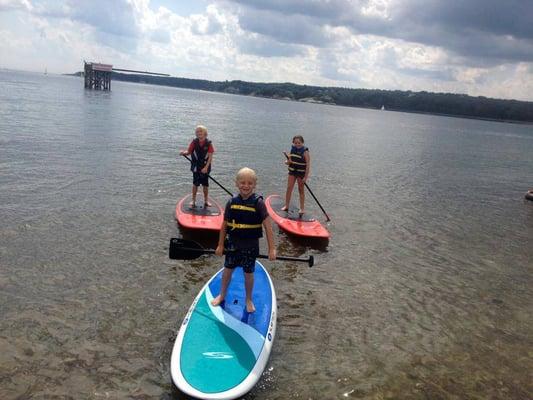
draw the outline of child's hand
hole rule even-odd
[[[223,245],[218,245],[215,251],[215,253],[217,256],[221,256],[223,255],[224,247]]]
[[[269,259],[270,261],[274,261],[276,258],[276,249],[272,248],[273,249],[269,249]]]
[[[208,170],[208,166],[205,166],[205,167],[201,169],[201,173],[206,174],[207,174]]]
[[[187,154],[187,151],[185,150],[183,150],[178,153],[182,156]]]

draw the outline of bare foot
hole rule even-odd
[[[192,202],[192,200],[189,204],[190,208],[195,208],[196,206],[195,202]]]
[[[299,213],[300,219],[304,214],[305,212],[302,208],[301,210],[300,208]]]
[[[246,309],[248,313],[252,313],[256,311],[255,307],[252,301],[251,300],[247,300],[246,303]]]
[[[208,202],[205,202],[204,205],[205,208],[212,206],[212,204]]]
[[[211,305],[215,306],[219,306],[224,300],[221,296],[222,295],[218,295],[218,296],[214,298],[211,302]]]
[[[288,207],[287,206],[283,206],[281,209],[281,211],[288,211]]]

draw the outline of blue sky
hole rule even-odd
[[[293,82],[303,84],[359,88],[464,93],[472,95],[533,101],[533,0],[205,0],[189,1],[151,0],[94,0],[87,2],[72,0],[0,0],[0,67],[6,68],[67,73],[82,70],[83,60],[109,63],[120,68],[147,70],[183,77],[216,80],[242,80],[266,82]]]

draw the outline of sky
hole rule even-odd
[[[116,67],[165,73],[179,77],[213,80],[241,80],[259,82],[291,82],[300,84],[356,88],[461,93],[477,96],[533,101],[533,0],[207,0],[176,1],[166,0],[0,0],[0,67],[4,68],[54,73],[70,73],[83,70],[83,60],[112,64]]]

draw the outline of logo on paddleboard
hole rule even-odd
[[[216,359],[229,359],[233,358],[233,354],[225,352],[203,352],[202,355],[207,358]]]

